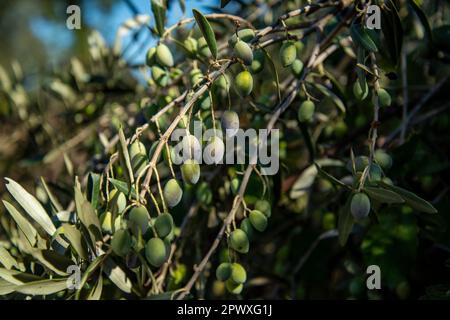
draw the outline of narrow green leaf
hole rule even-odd
[[[121,164],[124,170],[124,173],[127,180],[129,186],[132,186],[134,183],[134,176],[129,155],[128,148],[124,134],[122,128],[120,128],[119,131],[119,156]]]
[[[350,210],[350,206],[351,202],[352,194],[347,198],[345,205],[340,209],[338,221],[339,241],[339,243],[343,246],[345,245],[352,230],[354,224],[354,220]]]
[[[407,205],[418,211],[432,214],[437,213],[437,210],[427,201],[423,199],[411,192],[402,188],[395,186],[390,185],[380,181],[379,185],[394,192],[398,194],[403,198]]]
[[[20,214],[18,210],[11,204],[4,200],[2,200],[4,205],[16,223],[18,227],[23,233],[32,247],[36,244],[36,240],[37,232],[36,230],[30,222]]]
[[[68,224],[64,224],[62,225],[64,234],[65,235],[76,252],[81,258],[87,260],[88,258],[88,252],[86,244],[83,237],[81,233],[75,226]]]
[[[5,178],[6,182],[6,187],[12,196],[30,217],[34,220],[51,236],[53,235],[56,230],[56,228],[53,224],[49,216],[39,201],[35,198],[16,182],[9,178]]]
[[[212,54],[215,60],[217,57],[217,45],[215,35],[213,30],[211,26],[205,16],[197,10],[193,8],[193,14],[196,21],[205,39]]]
[[[331,175],[325,171],[316,163],[314,163],[315,166],[318,171],[318,174],[323,178],[327,180],[333,184],[333,185],[340,186],[345,188],[350,189],[349,186],[348,186],[341,181]]]
[[[15,266],[16,267],[17,267],[17,263],[16,259],[12,256],[11,255],[8,250],[0,245],[0,264],[4,266],[6,269],[10,269]]]
[[[63,209],[57,198],[55,197],[49,188],[43,177],[40,177],[41,182],[48,197],[55,213],[58,212],[62,211]]]
[[[92,289],[90,293],[87,298],[89,300],[100,300],[102,292],[103,286],[103,278],[101,274],[100,274],[97,281],[95,286]]]
[[[136,198],[137,195],[134,187],[131,188],[131,193],[130,192],[130,190],[127,184],[127,183],[124,182],[116,179],[111,178],[107,179],[113,184],[115,188],[116,188],[121,192],[125,194],[131,194],[132,197],[135,198]]]
[[[132,288],[131,282],[124,272],[112,259],[108,257],[105,261],[103,270],[104,272],[109,278],[118,288],[127,293],[131,293],[131,286]]]
[[[186,7],[185,0],[179,0],[179,4],[182,12],[184,14],[186,10]]]
[[[67,268],[75,263],[72,260],[66,257],[59,254],[52,250],[44,250],[35,249],[31,253],[35,259],[43,265],[57,274],[61,276],[67,275]]]
[[[269,62],[269,66],[272,74],[275,79],[276,83],[277,91],[278,102],[282,101],[281,100],[281,93],[280,88],[279,77],[278,72],[273,60],[268,52],[263,48],[261,48],[262,51]]]
[[[9,270],[4,268],[0,268],[0,278],[1,278],[8,282],[16,285],[20,285],[28,282],[41,280],[41,278],[32,274],[30,274],[14,270]]]
[[[361,24],[353,22],[350,28],[350,30],[351,36],[353,41],[357,44],[363,47],[368,51],[377,52],[378,50],[377,46]]]
[[[323,94],[328,97],[329,97],[342,113],[344,113],[347,111],[343,102],[335,93],[325,86],[318,83],[313,83],[314,86]]]
[[[64,278],[62,279],[50,279],[32,282],[27,283],[16,287],[15,291],[25,294],[34,295],[48,295],[52,294],[68,289],[67,280],[69,278]]]
[[[76,295],[76,299],[79,299],[81,291],[87,281],[97,269],[99,267],[100,267],[107,256],[106,254],[101,254],[93,261],[91,263],[85,271],[81,279],[80,284],[80,288],[77,290]]]
[[[3,279],[0,279],[0,296],[9,294],[15,291],[15,288],[18,286],[16,285],[11,283]]]
[[[156,27],[159,36],[162,36],[164,32],[165,20],[165,16],[166,10],[164,6],[162,4],[160,0],[151,0],[151,9],[155,19]]]
[[[403,30],[396,6],[391,0],[387,0],[381,11],[381,18],[382,30],[386,43],[386,47],[389,53],[392,63],[397,66],[398,65],[403,43]]]
[[[88,178],[88,183],[87,187],[88,191],[88,200],[92,205],[95,208],[97,208],[100,193],[101,175],[94,173],[90,172]]]
[[[408,0],[409,4],[417,15],[420,21],[424,28],[426,37],[428,43],[432,43],[432,33],[431,28],[426,15],[423,11],[420,5],[417,0]]]
[[[374,187],[365,187],[364,190],[370,198],[371,198],[382,203],[389,203],[387,204],[396,203],[403,203],[405,202],[403,198],[401,196],[394,192],[386,189]]]

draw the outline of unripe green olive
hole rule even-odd
[[[264,53],[260,48],[253,53],[253,60],[250,66],[250,70],[252,74],[256,74],[260,72],[264,69],[265,59],[265,55]]]
[[[149,226],[149,218],[150,216],[147,209],[143,206],[136,206],[131,209],[129,213],[129,218],[128,218],[131,229],[137,235],[140,229],[141,235],[145,234]]]
[[[146,155],[146,149],[143,143],[137,140],[133,142],[129,148],[129,153],[130,159],[132,159],[137,155],[139,154]]]
[[[212,199],[213,195],[210,187],[207,182],[202,182],[197,188],[196,193],[196,197],[200,204],[201,203],[207,205],[209,205],[212,201]]]
[[[207,91],[197,100],[196,105],[200,107],[203,110],[210,110],[211,104],[211,98]]]
[[[365,99],[368,95],[369,91],[368,87],[367,82],[364,82],[364,88],[361,87],[360,81],[356,81],[353,86],[353,93],[357,100],[361,101]]]
[[[372,164],[369,171],[369,180],[372,181],[380,181],[382,178],[383,173],[381,168],[378,164],[374,163],[372,163]]]
[[[170,234],[174,226],[174,224],[173,219],[171,215],[167,213],[163,213],[156,218],[154,224],[155,229],[157,233],[160,238],[163,238]]]
[[[235,78],[235,86],[237,93],[243,97],[247,96],[252,92],[253,88],[253,78],[249,71],[241,71]]]
[[[203,153],[204,156],[204,160],[206,164],[218,164],[222,162],[225,150],[225,146],[224,143],[221,138],[215,136],[210,139],[209,143],[205,146]]]
[[[225,74],[221,74],[217,79],[215,83],[215,84],[220,90],[224,90],[226,92],[228,91],[230,86],[230,82],[229,77]]]
[[[172,178],[165,184],[163,192],[165,201],[170,208],[174,207],[180,202],[182,198],[183,192],[177,180]]]
[[[204,37],[202,37],[198,39],[198,52],[200,55],[201,56],[205,58],[209,58],[213,55],[212,54]]]
[[[230,247],[234,250],[240,253],[247,253],[249,250],[249,241],[247,236],[245,232],[240,229],[237,229],[232,232],[231,233],[228,239]]]
[[[345,136],[348,130],[348,128],[345,122],[341,120],[337,122],[336,122],[333,129],[334,133],[336,137],[341,138]]]
[[[165,244],[164,241],[159,238],[151,238],[147,243],[145,247],[145,255],[148,261],[151,265],[155,267],[159,267],[166,261],[167,257],[167,249]]]
[[[368,216],[371,207],[369,197],[364,193],[355,193],[352,198],[350,207],[352,215],[356,219],[362,219]]]
[[[184,46],[187,52],[190,57],[195,57],[196,54],[198,49],[198,43],[196,39],[191,37],[188,37],[184,42]]]
[[[271,204],[266,200],[257,200],[255,203],[255,210],[257,210],[261,212],[268,218],[271,216]]]
[[[298,118],[300,122],[306,122],[310,121],[313,117],[315,110],[315,105],[312,101],[308,100],[302,103],[298,111]]]
[[[159,65],[166,67],[173,67],[174,63],[174,60],[172,54],[170,50],[166,45],[161,43],[157,46],[156,51],[156,60]]]
[[[390,94],[384,89],[382,88],[380,88],[377,93],[378,94],[379,102],[381,107],[387,107],[391,105],[392,101]]]
[[[200,69],[196,68],[195,68],[191,70],[190,75],[190,80],[193,86],[195,86],[200,83],[203,79],[203,75]]]
[[[292,72],[298,79],[301,76],[304,66],[303,62],[299,59],[295,59],[291,66]]]
[[[188,184],[196,184],[198,181],[200,177],[200,167],[197,161],[193,159],[187,159],[183,164],[181,167],[181,171],[182,177],[184,182]]]
[[[225,283],[225,285],[228,291],[233,294],[239,294],[242,292],[243,288],[243,284],[238,284],[233,281],[230,279],[228,279]]]
[[[304,44],[302,41],[296,41],[295,44],[296,49],[298,54],[300,54],[303,50],[305,45]]]
[[[158,86],[165,87],[169,82],[169,76],[165,69],[162,68],[156,65],[154,66],[152,66],[151,71],[152,78]]]
[[[116,189],[113,189],[109,194],[110,208],[116,208],[118,213],[122,213],[125,209],[127,204],[126,196],[121,192]]]
[[[294,61],[296,58],[297,54],[297,50],[295,45],[293,41],[287,41],[282,44],[282,45],[280,49],[280,60],[283,67],[287,67],[291,65]]]
[[[231,266],[231,279],[236,283],[241,283],[239,284],[245,283],[245,282],[247,279],[247,275],[245,270],[242,265],[241,265],[238,263],[233,263]]]
[[[121,229],[115,232],[112,239],[111,244],[112,249],[115,254],[119,256],[123,257],[129,253],[131,249],[132,245],[132,240],[130,235],[127,230]]]
[[[221,281],[225,281],[229,279],[231,277],[232,269],[232,265],[229,263],[222,263],[217,267],[216,272],[216,278]]]
[[[262,232],[267,228],[267,224],[268,224],[267,218],[263,213],[258,210],[252,210],[249,215],[249,218],[252,225],[255,229],[261,232]]]
[[[253,29],[245,28],[246,29],[242,29],[237,32],[238,37],[237,37],[235,32],[231,37],[229,41],[229,44],[232,48],[237,42],[239,36],[239,40],[246,42],[248,42],[252,40],[255,36],[255,33]]]
[[[244,231],[246,233],[249,240],[252,240],[254,235],[254,230],[249,218],[246,218],[242,220],[240,224],[240,229]]]
[[[146,57],[146,62],[147,66],[151,67],[156,64],[156,59],[155,55],[156,53],[156,49],[155,47],[151,47],[147,52]]]
[[[238,58],[242,59],[245,65],[251,65],[253,60],[253,53],[251,47],[245,42],[241,40],[238,40],[234,47],[234,50]]]
[[[107,211],[101,215],[100,218],[101,227],[103,232],[108,234],[112,234],[112,213],[109,211]]]
[[[226,137],[233,137],[238,132],[239,126],[239,118],[238,114],[234,111],[230,110],[227,110],[223,112],[221,119],[221,124],[222,128],[225,132]]]
[[[378,149],[375,152],[374,156],[376,163],[380,165],[383,169],[387,169],[391,168],[392,164],[392,159],[384,150]]]
[[[368,166],[369,162],[369,158],[366,156],[358,156],[356,157],[355,158],[355,171],[358,172],[362,172]],[[346,165],[346,169],[350,172],[352,172],[352,165],[351,160],[349,160]]]

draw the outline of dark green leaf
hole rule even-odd
[[[390,56],[391,60],[394,65],[398,65],[403,43],[403,31],[401,23],[396,6],[391,0],[387,0],[382,8],[381,14],[382,16],[381,22],[382,24],[382,30],[386,42],[386,46]]]
[[[205,39],[212,54],[215,60],[217,57],[217,45],[215,35],[213,30],[211,26],[205,16],[197,10],[193,8],[193,14],[196,21]]]
[[[97,208],[100,191],[101,176],[98,174],[90,172],[88,178],[88,183],[87,187],[88,191],[88,199],[94,208]]]
[[[414,209],[423,212],[433,214],[433,213],[437,213],[437,210],[427,201],[419,197],[413,193],[402,188],[395,186],[390,185],[380,181],[379,184],[385,188],[390,190],[398,194],[404,199],[406,203]]]
[[[130,190],[127,184],[127,183],[124,182],[116,179],[111,178],[107,179],[121,192],[125,194],[129,194],[130,192],[131,196],[131,197],[136,198],[137,195],[134,187],[131,188],[131,194],[130,191]]]
[[[401,196],[394,192],[389,190],[376,187],[365,187],[364,190],[370,198],[372,198],[382,203],[402,203],[406,202],[404,200]]]
[[[151,0],[151,9],[155,19],[156,28],[158,33],[161,37],[164,32],[165,18],[166,8],[161,4],[160,0]]]
[[[417,15],[420,21],[424,28],[426,37],[428,42],[432,44],[432,34],[431,30],[430,25],[426,16],[417,0],[408,0],[409,5],[410,5]]]
[[[327,180],[333,184],[333,185],[349,188],[349,187],[342,182],[331,175],[325,171],[316,163],[314,163],[314,164],[318,171],[318,174],[323,178]]]
[[[354,224],[354,220],[350,210],[350,206],[351,202],[352,194],[347,198],[345,205],[340,209],[338,221],[339,241],[339,243],[343,246],[345,245],[352,230]]]

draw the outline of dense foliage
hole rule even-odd
[[[55,299],[149,299],[192,298],[363,299],[450,298],[450,253],[448,183],[448,98],[450,47],[449,5],[442,1],[399,0],[225,1],[210,14],[200,8],[171,27],[165,20],[174,1],[151,0],[151,11],[124,22],[111,46],[95,30],[89,36],[89,60],[69,56],[65,65],[48,74],[38,89],[27,89],[25,72],[17,61],[0,68],[0,171],[4,179],[0,217],[0,297],[8,299],[40,298]],[[221,135],[200,141],[193,133],[196,120],[206,129],[233,137],[237,128],[278,129],[280,167],[276,175],[265,175],[262,163],[252,163],[249,154],[244,164],[222,164],[215,156],[225,150]],[[123,37],[145,30],[158,42],[147,51],[145,65],[132,65],[124,59]],[[181,166],[171,135],[180,127],[188,136],[183,142],[194,153]],[[366,286],[367,266],[378,265],[381,271],[381,289],[369,290]],[[379,7],[381,30],[366,27],[372,14],[372,5]],[[193,155],[209,150],[213,164],[201,164]],[[78,273],[80,282],[76,288],[67,286]]]

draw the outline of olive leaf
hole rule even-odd
[[[27,282],[41,280],[41,278],[35,275],[18,271],[14,270],[9,270],[4,268],[0,268],[0,278],[12,284],[19,285],[21,285]]]
[[[213,30],[211,26],[205,16],[197,10],[193,8],[193,14],[196,21],[206,41],[214,59],[218,58],[217,57],[217,45],[215,35]]]
[[[125,182],[115,179],[111,178],[107,179],[121,192],[125,194],[130,194],[131,196],[131,197],[135,198],[138,196],[134,187],[131,187],[131,192],[129,186]]]
[[[438,211],[427,201],[423,199],[411,192],[402,188],[395,186],[390,185],[380,181],[378,184],[385,188],[390,190],[398,194],[403,198],[407,205],[408,205],[414,209],[419,211],[432,214]]]
[[[119,131],[119,156],[121,164],[124,168],[124,173],[127,180],[129,186],[132,186],[134,183],[134,176],[131,164],[127,143],[122,128],[120,128]]]
[[[15,288],[18,286],[16,285],[11,283],[3,279],[0,279],[0,296],[9,294],[15,291]]]
[[[0,264],[4,266],[6,269],[10,269],[13,267],[17,267],[18,265],[16,260],[10,253],[7,249],[1,246],[0,247]]]
[[[101,240],[102,236],[100,223],[97,215],[91,204],[87,201],[81,191],[81,187],[77,178],[76,180],[74,189],[75,199],[75,205],[78,217],[88,233],[90,237],[91,241],[91,248],[94,249],[96,241]]]
[[[156,29],[159,35],[162,36],[164,32],[165,18],[166,9],[165,8],[160,1],[161,0],[151,0],[151,9],[155,19]]]
[[[108,257],[105,261],[103,270],[104,272],[109,278],[118,288],[127,293],[130,293],[132,285],[130,280],[126,275],[124,271],[110,258]]]
[[[77,300],[78,298],[79,300],[81,291],[87,281],[97,269],[99,267],[103,264],[104,261],[107,257],[107,255],[102,253],[98,257],[94,259],[85,271],[80,281],[80,285],[75,296]]]
[[[394,65],[398,65],[399,61],[399,57],[401,53],[403,41],[403,30],[396,6],[395,5],[392,0],[387,0],[382,8],[381,12],[381,16],[382,30],[385,40],[386,44],[385,45],[389,53],[391,61]]]
[[[19,229],[21,230],[32,247],[36,244],[36,237],[38,233],[37,232],[33,225],[26,219],[20,213],[13,205],[8,202],[4,200],[2,200],[3,203],[7,210],[10,214],[16,223]]]
[[[365,187],[364,190],[369,197],[382,203],[403,203],[405,202],[403,198],[401,196],[394,192],[386,189],[374,187]]]
[[[98,174],[90,172],[88,176],[88,177],[87,191],[88,201],[92,204],[93,208],[97,208],[98,202],[99,200],[100,190],[101,178],[103,177]]]
[[[330,98],[333,102],[343,114],[344,113],[346,112],[346,108],[345,105],[341,99],[332,91],[327,87],[321,84],[317,83],[313,83],[313,84],[321,93]]]
[[[426,16],[422,9],[420,4],[418,0],[408,0],[408,3],[417,15],[420,21],[424,28],[426,37],[428,43],[432,43],[432,33],[430,25]]]
[[[325,171],[315,162],[314,163],[319,175],[323,178],[327,180],[336,186],[339,186],[349,189],[351,188],[345,184],[341,181],[331,175]]]
[[[378,52],[378,49],[375,43],[365,29],[360,23],[353,22],[350,28],[350,32],[352,39],[355,44],[358,44],[363,47],[367,50],[373,52]]]
[[[263,48],[261,48],[261,49],[264,54],[264,55],[269,62],[269,65],[271,72],[275,79],[277,89],[277,93],[278,101],[279,103],[281,100],[281,93],[280,88],[279,77],[277,69],[272,58],[268,52]]]
[[[49,216],[39,201],[29,193],[21,186],[16,182],[9,178],[5,178],[6,182],[6,187],[11,195],[30,217],[34,220],[51,236],[53,235],[56,230],[56,228],[53,224]]]
[[[98,279],[95,285],[92,289],[87,298],[87,300],[100,300],[102,292],[103,286],[103,279],[102,275],[99,275]]]
[[[50,279],[30,282],[16,287],[14,291],[30,295],[48,295],[56,293],[67,289],[67,282],[68,278],[64,278],[60,279]]]
[[[50,201],[50,203],[52,207],[55,212],[59,212],[63,210],[63,209],[57,198],[55,197],[49,188],[43,177],[40,177],[40,180],[47,195]]]
[[[57,274],[61,276],[67,275],[67,268],[75,263],[72,260],[64,256],[59,254],[52,250],[44,250],[34,249],[31,253],[34,258],[41,264]]]
[[[83,259],[87,260],[88,258],[88,252],[86,244],[83,237],[81,233],[75,226],[68,224],[64,224],[62,225],[63,229],[63,232],[65,236],[69,241],[72,246],[78,255]]]
[[[339,243],[343,246],[345,245],[352,230],[354,224],[354,220],[350,209],[351,201],[353,194],[353,192],[347,199],[345,204],[340,210],[338,219]]]

